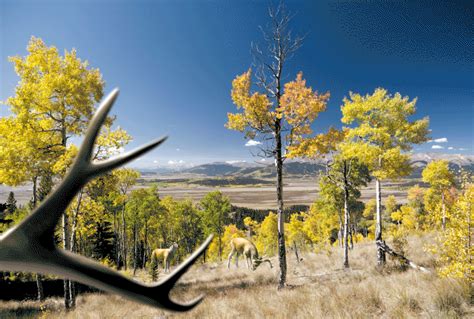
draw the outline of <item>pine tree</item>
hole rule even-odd
[[[17,201],[15,198],[14,192],[12,191],[10,191],[6,202],[7,207],[5,211],[5,218],[8,214],[12,214],[17,208]]]
[[[52,172],[48,171],[44,173],[43,173],[41,177],[39,185],[37,191],[37,200],[40,202],[44,200],[53,188],[53,176]]]
[[[114,248],[113,243],[114,235],[111,223],[107,221],[101,222],[96,222],[95,229],[91,238],[92,248],[92,257],[98,260],[105,260],[103,259],[114,260]]]

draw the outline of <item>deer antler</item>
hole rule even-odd
[[[169,293],[177,281],[189,268],[204,251],[212,239],[212,235],[183,263],[166,279],[156,284],[146,285],[129,279],[117,272],[89,259],[58,248],[54,243],[54,230],[66,208],[78,191],[92,178],[122,165],[136,158],[161,144],[166,138],[157,139],[130,152],[102,162],[91,162],[93,147],[101,126],[118,95],[118,89],[114,89],[105,99],[92,119],[79,152],[69,172],[54,192],[36,209],[18,225],[10,229],[0,237],[0,270],[34,272],[46,274],[53,274],[99,288],[108,292],[115,293],[144,304],[175,311],[183,311],[190,310],[202,300],[202,296],[187,304],[179,304],[172,301],[169,297]]]

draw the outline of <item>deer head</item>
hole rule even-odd
[[[252,270],[256,270],[258,266],[259,266],[264,262],[268,262],[270,266],[270,268],[273,268],[272,264],[270,260],[270,259],[265,256],[261,256],[263,257],[257,257],[253,259],[252,264]]]
[[[154,284],[142,284],[129,279],[117,272],[85,257],[60,249],[55,245],[53,237],[55,228],[68,205],[81,188],[91,179],[106,172],[125,164],[163,143],[167,138],[158,139],[135,150],[112,159],[100,162],[91,162],[91,156],[96,138],[107,115],[118,95],[118,89],[114,89],[103,101],[90,123],[77,156],[68,173],[60,184],[46,200],[19,224],[13,227],[0,236],[0,270],[32,272],[55,275],[90,285],[105,291],[118,294],[135,301],[152,306],[175,311],[184,311],[192,309],[201,301],[202,296],[187,304],[174,303],[169,297],[169,293],[179,279],[204,251],[212,239],[212,235],[208,237],[204,243],[166,279]]]

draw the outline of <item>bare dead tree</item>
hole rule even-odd
[[[419,270],[426,273],[430,273],[430,271],[426,268],[418,265],[401,254],[396,252],[392,249],[382,240],[378,241],[376,241],[377,248],[390,255],[401,260],[403,264],[417,270]]]
[[[264,41],[263,50],[257,43],[252,43],[251,48],[254,60],[256,83],[265,92],[269,99],[273,101],[275,109],[279,108],[281,104],[282,90],[282,84],[285,64],[302,45],[304,38],[293,34],[290,28],[290,22],[294,16],[287,12],[283,4],[281,3],[275,8],[269,8],[268,12],[270,19],[269,24],[264,27],[260,26]],[[283,152],[291,142],[287,137],[292,134],[284,134],[290,130],[283,119],[276,117],[267,130],[259,130],[263,143],[256,155],[265,158],[274,158],[277,178],[276,188],[277,198],[278,232],[279,280],[278,287],[283,288],[286,283],[287,264],[286,259],[286,253],[284,233],[284,223],[285,219],[284,212],[283,189],[283,165],[285,158]]]

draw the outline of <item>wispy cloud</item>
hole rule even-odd
[[[449,140],[445,137],[441,138],[439,138],[431,140],[428,140],[428,143],[447,143],[448,141]]]
[[[449,150],[464,151],[470,150],[467,148],[456,148],[449,146],[451,147],[446,148]]]
[[[444,147],[439,145],[434,145],[433,144],[432,149],[444,149]]]
[[[261,142],[251,139],[247,141],[245,145],[247,147],[255,146],[263,144]]]
[[[245,163],[248,161],[244,160],[227,160],[229,161],[225,161],[225,163],[230,164]]]
[[[180,165],[185,164],[185,161],[184,160],[172,161],[174,160],[169,160],[168,163],[168,165]]]

